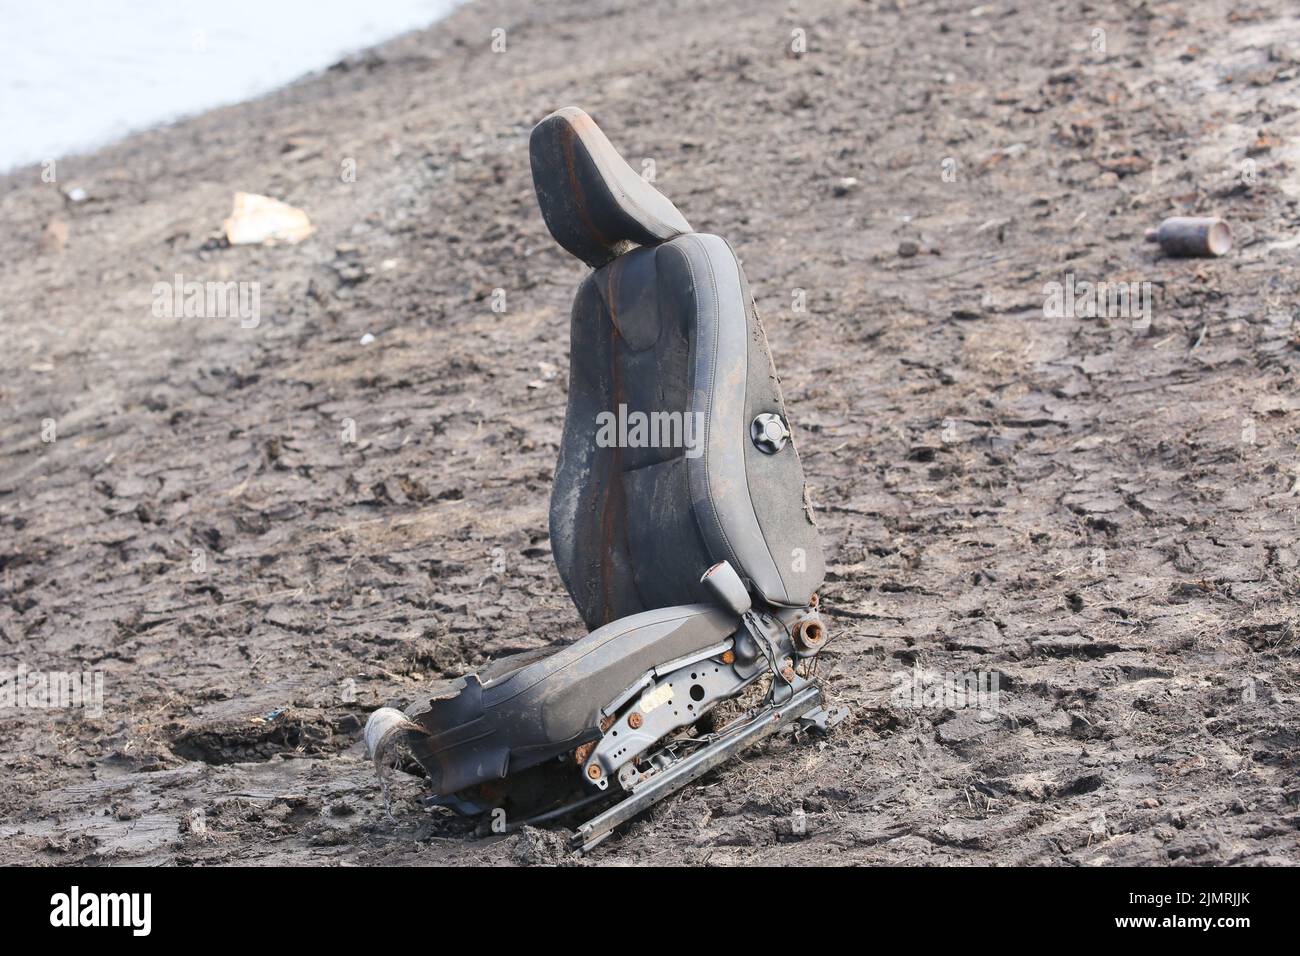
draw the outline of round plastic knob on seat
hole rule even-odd
[[[755,417],[751,425],[751,437],[756,447],[767,454],[774,454],[780,451],[790,438],[790,430],[779,416],[771,413],[763,413]]]

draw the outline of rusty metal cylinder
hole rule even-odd
[[[1145,238],[1147,242],[1158,243],[1165,254],[1174,257],[1216,257],[1224,255],[1231,249],[1233,240],[1231,230],[1227,223],[1221,219],[1213,217],[1172,217],[1164,220],[1157,229],[1146,229]]]
[[[827,634],[824,626],[817,618],[804,618],[795,623],[792,634],[799,656],[803,657],[816,655],[825,645]]]

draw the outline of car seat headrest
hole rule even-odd
[[[549,231],[560,245],[595,269],[636,246],[653,245],[693,231],[675,205],[630,168],[591,118],[583,110],[568,106],[549,115],[533,129],[530,139],[530,160],[539,205]]]

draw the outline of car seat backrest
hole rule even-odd
[[[759,598],[773,605],[806,606],[825,575],[822,554],[777,377],[743,272],[729,246],[717,236],[696,234],[670,201],[630,169],[585,112],[570,107],[549,116],[533,130],[530,155],[538,198],[547,226],[560,245],[595,269],[580,286],[572,308],[568,405],[551,503],[551,543],[557,567],[585,623],[592,628],[639,611],[711,600],[698,580],[705,569],[727,559]]]

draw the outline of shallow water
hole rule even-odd
[[[333,62],[346,53],[364,48],[441,19],[462,0],[233,0],[190,2],[171,0],[60,0],[56,3],[0,0],[0,171],[96,147],[140,129],[264,93]]]

